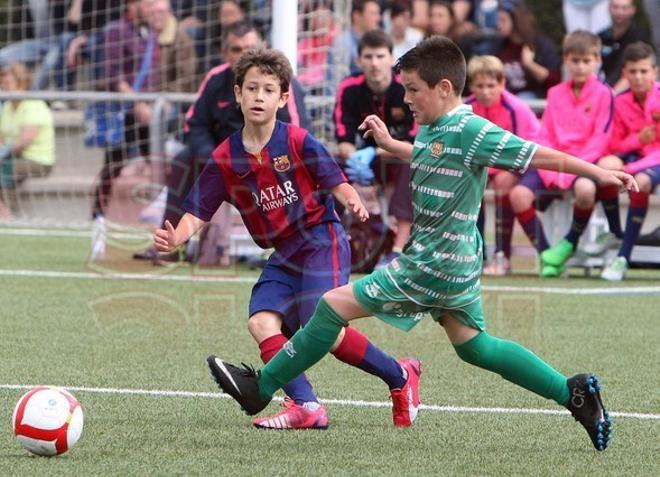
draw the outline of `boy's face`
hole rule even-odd
[[[284,106],[288,98],[288,92],[282,93],[279,80],[276,76],[262,73],[256,66],[252,66],[246,73],[242,86],[235,85],[234,90],[237,102],[241,107],[246,122],[258,124],[265,124],[274,119],[278,109]]]
[[[363,71],[368,82],[373,83],[382,83],[391,81],[392,72],[392,68],[394,64],[394,60],[392,55],[387,47],[365,47],[361,52],[357,62]]]
[[[564,63],[568,71],[571,81],[578,84],[582,84],[587,80],[589,76],[595,73],[600,64],[600,56],[595,53],[582,54],[572,53],[564,55]]]
[[[651,58],[647,58],[636,61],[629,61],[625,63],[622,72],[625,79],[629,82],[632,92],[636,94],[644,94],[652,90],[657,76],[657,65],[654,64]]]
[[[402,70],[400,76],[405,90],[404,101],[410,109],[416,121],[422,125],[428,124],[434,121],[441,116],[447,96],[442,87],[442,81],[433,87],[431,87],[421,78],[416,70]]]
[[[477,74],[470,83],[470,90],[475,96],[477,102],[486,107],[490,107],[498,101],[504,89],[504,79],[499,81],[493,76],[485,74]]]

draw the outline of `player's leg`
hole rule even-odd
[[[510,270],[510,266],[512,235],[515,215],[511,206],[510,193],[518,182],[520,176],[504,171],[498,171],[491,177],[490,182],[495,194],[495,253],[489,265],[484,267],[484,274],[497,276],[506,275]]]
[[[544,265],[549,265],[555,267],[562,267],[574,252],[580,237],[588,224],[594,208],[597,188],[595,182],[588,178],[580,177],[576,179],[573,188],[575,197],[573,209],[573,215],[569,231],[559,243],[541,253],[541,259]]]
[[[609,231],[618,239],[622,239],[623,235],[619,211],[619,189],[615,186],[598,186],[597,199],[601,202],[609,227]],[[612,170],[623,170],[623,163],[622,159],[614,155],[609,155],[600,159],[597,164],[601,167]]]
[[[467,319],[479,321],[478,315],[482,312],[480,303],[474,303],[467,307],[446,313],[441,321],[446,333],[458,356],[463,360],[478,367],[497,373],[505,379],[526,389],[568,408],[576,419],[585,427],[595,447],[599,450],[605,449],[609,443],[611,428],[611,422],[601,401],[597,379],[593,375],[585,374],[567,378],[535,354],[516,342],[491,336],[485,331],[466,324]]]
[[[630,203],[627,216],[625,230],[622,244],[617,257],[607,264],[601,273],[601,277],[607,280],[616,281],[622,280],[627,272],[633,247],[639,236],[648,210],[649,200],[650,195],[660,182],[660,165],[635,174],[635,179],[639,186],[639,192],[630,191]]]
[[[510,193],[510,199],[512,208],[514,213],[525,233],[539,254],[549,246],[543,227],[542,223],[536,212],[536,194],[545,190],[544,186],[537,171],[533,169],[529,169],[520,180],[519,184],[514,187]]]

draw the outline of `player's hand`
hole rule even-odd
[[[608,186],[616,186],[622,191],[630,191],[639,192],[639,187],[632,175],[622,171],[602,169],[600,176],[598,180],[599,185]]]
[[[362,185],[371,185],[374,180],[374,173],[369,165],[357,159],[350,157],[346,163],[345,171],[348,177],[350,182]]]
[[[377,116],[372,114],[366,117],[362,123],[357,127],[361,131],[365,131],[363,135],[364,139],[373,138],[377,145],[387,150],[387,146],[392,139],[388,129],[384,122]]]
[[[175,230],[169,220],[165,220],[165,229],[159,229],[155,231],[153,238],[155,248],[160,252],[167,253],[174,251],[177,247]]]
[[[352,198],[347,200],[346,205],[351,211],[361,222],[365,222],[369,218],[369,214],[367,210],[364,205],[359,198]]]
[[[641,144],[648,144],[656,140],[656,129],[655,125],[650,125],[652,126],[647,126],[641,129],[638,134],[638,138]]]

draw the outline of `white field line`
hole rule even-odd
[[[158,390],[82,387],[70,386],[58,386],[70,391],[75,392],[117,395],[134,395],[156,397],[231,399],[228,395],[217,392],[202,392]],[[518,408],[484,407],[446,406],[434,405],[426,405],[422,404],[419,409],[435,412],[462,413],[509,414],[556,415],[569,415],[569,411],[561,410]],[[333,399],[321,399],[321,403],[344,406],[378,408],[391,408],[391,402]],[[621,412],[610,412],[610,416],[617,417],[630,418],[648,420],[660,420],[660,414]],[[15,390],[29,390],[36,386],[31,385],[9,384],[0,384],[0,389]]]
[[[0,236],[6,235],[7,236],[45,237],[78,238],[90,239],[92,235],[91,229],[67,229],[11,228],[0,227]],[[133,239],[148,239],[153,235],[146,229],[143,230],[134,228],[114,228],[111,226],[107,233],[111,236],[116,238]]]
[[[224,276],[175,275],[144,273],[107,273],[71,272],[40,270],[22,270],[0,269],[0,276],[19,277],[30,277],[64,279],[134,280],[140,280],[179,282],[214,283],[256,283],[256,277]],[[602,287],[584,288],[550,287],[502,286],[482,285],[482,291],[491,292],[532,293],[567,295],[647,295],[660,294],[660,286]]]

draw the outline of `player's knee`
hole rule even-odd
[[[617,156],[613,155],[609,155],[600,159],[597,163],[601,167],[612,170],[622,170],[623,166],[623,161]]]
[[[642,173],[637,173],[634,177],[638,185],[641,192],[650,193],[652,184],[651,179],[646,173],[640,172]]]
[[[248,330],[255,340],[259,341],[281,333],[281,327],[282,323],[280,318],[274,313],[259,312],[251,316],[248,320],[247,324]]]
[[[534,198],[534,194],[528,187],[521,185],[517,185],[513,187],[510,193],[510,201],[514,212],[519,213],[524,211],[528,209],[532,205]]]
[[[578,206],[582,208],[590,207],[595,203],[596,191],[597,190],[596,185],[592,180],[584,178],[578,178],[575,183],[574,188],[575,197],[575,201]]]

